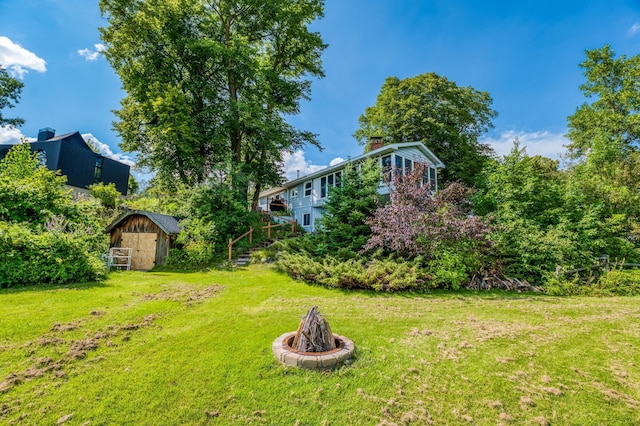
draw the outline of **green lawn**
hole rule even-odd
[[[130,425],[225,424],[305,425],[448,424],[509,424],[640,425],[640,298],[562,298],[533,295],[455,293],[383,295],[366,292],[352,292],[308,286],[260,265],[245,269],[204,273],[138,272],[115,273],[104,283],[54,288],[0,290],[0,424]],[[335,332],[350,337],[358,347],[354,364],[331,372],[311,372],[279,365],[271,354],[271,342],[282,333],[295,330],[302,315],[312,306],[317,304]]]

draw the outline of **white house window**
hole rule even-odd
[[[313,182],[309,181],[304,184],[304,196],[307,197],[311,195],[312,191],[312,183]]]
[[[341,172],[337,172],[328,175],[320,179],[320,197],[325,198],[329,193],[331,187],[337,187],[341,186],[341,182],[342,176]]]
[[[402,175],[403,173],[403,167],[404,159],[403,157],[396,154],[395,157],[395,174],[398,175]]]
[[[290,190],[290,198],[294,198],[298,196],[298,189],[297,187]]]
[[[412,171],[412,160],[405,158],[404,163],[404,174],[407,175],[411,173]]]
[[[430,182],[430,186],[432,190],[435,190],[437,186],[437,176],[436,169],[431,167],[429,168]]]
[[[387,156],[383,156],[381,159],[381,164],[383,173],[385,176],[386,180],[390,181],[391,179],[391,157],[392,156],[388,155]]]
[[[311,222],[311,215],[310,213],[306,213],[304,214],[303,215],[303,226],[310,226]]]

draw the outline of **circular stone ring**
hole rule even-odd
[[[334,334],[336,345],[336,349],[324,352],[301,352],[291,348],[296,332],[288,332],[275,339],[272,345],[272,351],[277,360],[283,364],[289,366],[293,366],[316,370],[323,369],[331,369],[342,365],[352,357],[355,347],[354,342],[345,337]]]

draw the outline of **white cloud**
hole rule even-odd
[[[103,52],[106,48],[103,44],[97,43],[98,44],[94,44],[94,46],[95,50],[91,50],[88,48],[83,49],[79,49],[77,52],[80,56],[84,57],[86,61],[95,61],[98,57],[101,52]]]
[[[135,162],[128,156],[121,153],[114,153],[108,145],[103,143],[96,138],[93,134],[89,133],[80,134],[88,143],[92,145],[98,150],[100,154],[104,156],[128,165],[135,168]]]
[[[526,147],[526,151],[528,155],[533,156],[538,155],[554,159],[558,159],[567,150],[564,146],[570,142],[564,135],[552,133],[547,131],[532,132],[528,133],[521,131],[505,131],[497,138],[486,138],[480,141],[491,146],[499,157],[509,154],[513,146],[514,139],[517,137],[521,147]]]
[[[283,153],[283,167],[285,176],[287,180],[295,179],[299,176],[301,177],[325,168],[328,166],[313,165],[307,162],[304,156],[304,153],[301,149],[292,154],[288,153]]]
[[[4,36],[0,36],[0,65],[11,72],[12,75],[22,79],[29,69],[30,69],[40,72],[46,72],[46,62],[35,54],[23,48],[6,37]]]
[[[631,36],[633,36],[640,31],[640,22],[637,22],[633,24],[628,31],[628,35]]]
[[[336,157],[330,162],[330,166],[332,166],[345,162],[346,160],[340,157]]]
[[[0,144],[15,144],[20,143],[22,139],[26,139],[28,141],[34,141],[37,139],[24,136],[18,128],[11,126],[0,126]]]

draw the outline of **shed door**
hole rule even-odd
[[[123,232],[121,247],[132,247],[131,269],[138,270],[149,270],[155,266],[157,233],[129,233]]]

